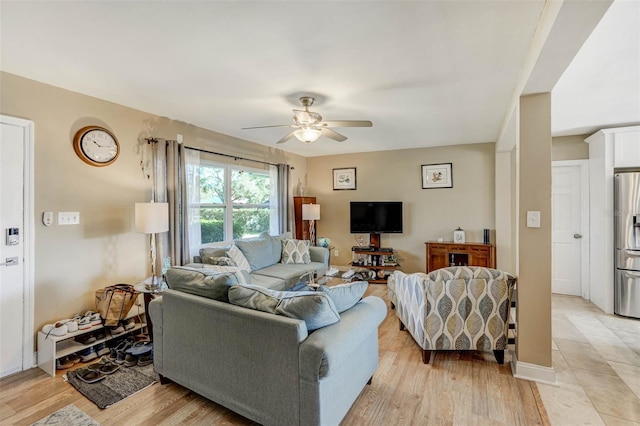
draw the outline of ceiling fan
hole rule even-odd
[[[294,129],[275,143],[284,143],[295,136],[299,140],[306,143],[310,143],[315,141],[322,135],[339,142],[345,141],[348,138],[330,129],[337,127],[372,127],[372,122],[367,120],[329,120],[323,121],[322,116],[318,113],[309,111],[309,107],[315,102],[315,97],[303,96],[298,99],[305,110],[298,110],[294,109],[293,124],[289,124],[265,126],[246,127],[242,129],[272,128],[270,127],[288,127]]]

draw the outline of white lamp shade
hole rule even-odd
[[[303,142],[310,143],[316,141],[320,137],[321,133],[320,129],[308,128],[302,128],[295,131],[294,134],[297,139]]]
[[[168,211],[168,203],[135,203],[135,226],[136,232],[148,234],[165,232],[169,230]]]
[[[302,207],[302,219],[305,220],[319,220],[320,218],[320,206],[317,204],[303,204]]]

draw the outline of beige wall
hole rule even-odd
[[[459,227],[465,229],[467,241],[481,242],[484,228],[495,229],[494,181],[495,153],[495,143],[388,151],[308,158],[309,195],[317,197],[317,201],[321,206],[321,218],[317,223],[317,235],[330,238],[340,255],[337,259],[332,253],[332,264],[345,265],[351,260],[351,247],[356,244],[355,237],[349,231],[349,201],[404,201],[404,234],[382,234],[381,246],[395,248],[399,253],[402,270],[406,272],[425,271],[425,242],[442,237],[446,240],[452,240],[453,230]],[[421,164],[453,163],[453,189],[421,189]],[[345,191],[333,191],[332,180],[332,168],[357,167],[357,190]]]
[[[160,117],[9,74],[0,72],[0,114],[33,120],[35,125],[35,326],[39,329],[43,324],[94,308],[94,290],[115,283],[137,283],[148,275],[148,261],[147,240],[145,235],[135,233],[133,226],[133,207],[135,202],[149,200],[150,192],[140,168],[139,145],[144,137],[175,139],[178,133],[183,134],[186,145],[277,163],[281,162],[293,165],[292,183],[306,173],[306,158],[230,137],[184,123]],[[75,155],[71,142],[74,134],[79,128],[90,124],[102,125],[114,132],[121,146],[121,153],[115,164],[100,168],[87,165]],[[43,211],[80,211],[80,225],[44,227],[41,220]]]
[[[588,144],[583,140],[590,135],[575,135],[571,136],[557,137],[552,138],[552,161],[569,160],[589,159],[589,149]]]
[[[518,228],[519,235],[518,272],[518,301],[517,312],[518,334],[516,349],[518,361],[542,366],[551,367],[551,199],[551,93],[521,96],[520,103],[519,161],[518,165],[519,173]],[[540,211],[542,225],[538,228],[527,228],[527,211]]]

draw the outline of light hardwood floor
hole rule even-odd
[[[505,355],[505,365],[497,365],[492,353],[464,352],[437,352],[432,357],[430,365],[423,365],[419,348],[408,332],[399,330],[395,311],[390,310],[380,329],[380,363],[371,385],[367,385],[343,421],[342,425],[527,425],[550,424],[534,383],[513,378],[508,364],[509,356]],[[252,422],[176,384],[164,385],[157,384],[102,411],[62,379],[60,372],[54,379],[37,368],[0,380],[0,424],[30,424],[71,403],[104,425],[180,425],[244,425]],[[382,297],[387,303],[386,286],[371,284],[367,293]]]

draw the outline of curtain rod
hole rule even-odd
[[[239,156],[232,155],[211,151],[206,150],[198,148],[191,147],[184,145],[185,148],[205,153],[232,158],[235,160],[242,160],[254,162],[268,165],[277,166],[278,164],[257,160],[247,158]],[[153,142],[157,142],[158,140],[154,138],[144,138],[149,143]],[[295,167],[291,167],[292,171]]]

